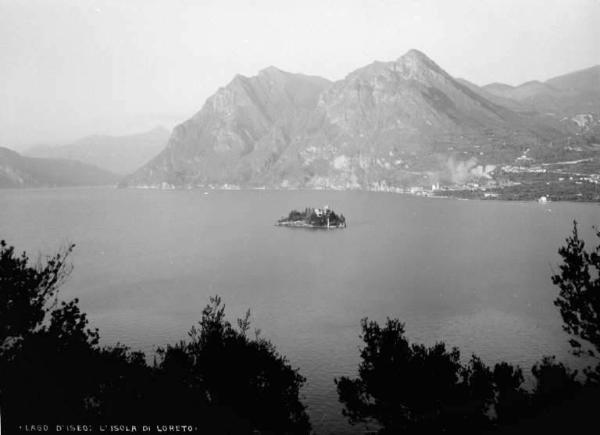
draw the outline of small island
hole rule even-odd
[[[346,228],[346,220],[343,214],[338,215],[326,205],[321,209],[308,207],[302,212],[296,210],[292,210],[287,217],[280,218],[275,225],[282,226],[312,228],[332,229],[339,228]]]

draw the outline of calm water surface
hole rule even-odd
[[[107,345],[118,341],[151,354],[157,346],[183,339],[212,294],[224,298],[230,320],[240,317],[250,307],[254,323],[308,380],[303,392],[315,430],[319,433],[342,433],[354,430],[342,418],[333,378],[355,374],[359,360],[359,320],[365,316],[383,322],[387,316],[404,320],[409,338],[431,344],[438,339],[459,347],[466,358],[474,352],[490,364],[504,358],[528,368],[543,355],[552,354],[568,361],[568,344],[562,331],[560,317],[552,302],[557,292],[549,279],[559,260],[557,250],[571,230],[573,218],[580,222],[583,236],[592,241],[592,224],[600,224],[600,208],[597,204],[496,202],[429,199],[381,193],[293,191],[153,191],[101,189],[0,190],[0,236],[21,250],[50,255],[69,241],[78,244],[72,258],[75,270],[63,290],[63,297],[79,297],[83,308]],[[273,223],[292,209],[326,205],[346,215],[349,224],[346,230],[320,231],[274,227]]]

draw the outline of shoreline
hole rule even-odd
[[[351,189],[318,189],[296,188],[277,189],[247,188],[232,189],[193,187],[178,187],[168,188],[141,186],[127,186],[127,187],[111,185],[92,185],[88,186],[48,186],[12,187],[0,188],[0,192],[8,192],[37,191],[41,192],[94,189],[101,190],[105,189],[126,190],[167,191],[173,192],[178,191],[204,191],[207,195],[209,192],[254,191],[282,192],[286,191],[323,192],[352,192],[369,193],[392,194],[407,197],[434,199],[481,201],[514,202],[531,203],[537,203],[539,199],[508,198],[492,197],[488,198],[470,197],[463,197],[459,195],[421,194],[414,194],[407,192],[397,192],[385,190]],[[588,204],[600,204],[600,199],[596,200],[580,199],[582,200],[562,199],[553,199],[550,194],[550,199],[544,204],[559,203]]]
[[[516,195],[511,197],[492,196],[488,197],[479,197],[478,193],[483,192],[476,190],[472,191],[458,190],[442,190],[433,192],[427,191],[422,191],[418,193],[400,192],[391,190],[367,189],[332,189],[290,188],[262,188],[242,187],[234,189],[230,188],[206,187],[199,186],[191,187],[175,187],[163,188],[159,186],[128,186],[126,187],[118,187],[118,189],[148,190],[163,191],[193,191],[204,190],[205,194],[212,192],[237,191],[257,191],[280,192],[290,191],[319,192],[350,192],[373,193],[382,193],[399,195],[407,197],[438,199],[449,199],[458,200],[481,201],[518,202],[537,203],[539,198],[520,198]],[[589,199],[583,198],[579,200],[569,199],[554,199],[551,194],[543,195],[549,198],[545,204],[554,203],[575,203],[600,204],[600,199]],[[471,193],[463,196],[459,193]],[[441,193],[449,193],[448,195],[440,194]]]
[[[291,222],[275,222],[275,226],[289,227],[294,228],[320,229],[329,230],[342,229],[347,228],[342,226],[331,226],[327,227],[327,226],[314,225],[301,221],[293,221]]]

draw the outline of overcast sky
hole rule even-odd
[[[600,0],[294,0],[163,0],[0,0],[0,146],[23,148],[27,144],[67,142],[88,134],[121,134],[141,131],[163,123],[167,128],[190,117],[217,88],[228,83],[236,73],[251,75],[271,64],[288,71],[319,75],[335,80],[374,60],[394,60],[411,48],[420,49],[451,74],[481,84],[497,81],[515,84],[534,79],[543,79],[600,64]]]

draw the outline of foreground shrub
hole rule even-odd
[[[80,311],[77,299],[59,302],[58,289],[72,270],[66,260],[73,246],[43,262],[32,264],[26,254],[18,255],[3,240],[0,244],[0,408],[2,412],[2,429],[7,433],[14,433],[20,425],[53,424],[187,424],[204,433],[254,433],[258,430],[276,433],[309,433],[310,425],[305,409],[299,398],[299,390],[305,380],[269,342],[259,337],[248,338],[249,314],[234,327],[225,319],[224,306],[218,296],[202,311],[201,322],[190,331],[190,340],[161,349],[154,364],[149,365],[143,352],[132,352],[122,345],[99,347],[99,331],[88,328],[87,316]]]
[[[586,372],[589,382],[600,384],[600,244],[588,251],[585,247],[585,242],[579,238],[577,224],[575,221],[571,236],[566,239],[566,245],[558,249],[563,261],[559,266],[560,272],[552,276],[553,283],[559,287],[560,291],[558,296],[554,303],[559,309],[563,320],[563,328],[571,337],[570,342],[574,354],[578,356],[586,356],[595,359],[596,367],[587,367]],[[600,231],[596,231],[596,236],[600,239]]]
[[[167,387],[177,389],[171,394],[181,394],[189,398],[189,402],[196,403],[234,419],[239,426],[268,431],[303,433],[311,431],[304,405],[299,401],[299,391],[305,380],[298,372],[290,366],[285,358],[278,354],[274,346],[256,333],[254,338],[248,337],[249,324],[249,311],[244,319],[238,320],[238,328],[234,328],[225,318],[225,307],[216,295],[203,311],[198,327],[193,327],[189,334],[190,340],[159,350],[160,360],[157,366],[158,376]]]
[[[375,322],[362,319],[362,337],[365,344],[360,353],[362,360],[359,367],[359,377],[355,379],[344,377],[336,381],[339,399],[344,407],[343,412],[353,424],[360,422],[377,422],[381,428],[380,433],[434,433],[462,431],[475,432],[486,426],[489,421],[486,412],[494,397],[493,373],[474,355],[468,364],[461,364],[458,348],[447,350],[443,342],[430,347],[410,343],[404,335],[404,325],[397,320],[388,319],[384,327]]]

